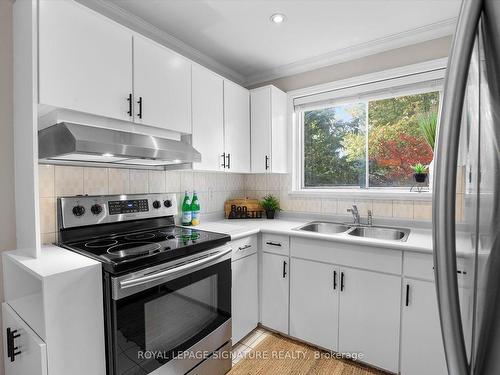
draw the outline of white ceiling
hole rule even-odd
[[[216,62],[234,78],[247,84],[332,63],[338,57],[344,55],[357,57],[364,48],[366,55],[384,49],[394,48],[451,34],[460,8],[460,0],[105,0],[114,6],[145,21],[197,51],[199,59],[207,58]],[[277,25],[270,22],[268,17],[277,12],[284,13],[287,18],[285,23]]]

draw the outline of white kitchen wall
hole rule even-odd
[[[202,218],[208,214],[223,217],[224,203],[227,199],[245,196],[245,182],[244,175],[219,172],[179,171],[163,171],[128,169],[75,167],[69,166],[39,165],[40,193],[41,230],[43,243],[50,243],[56,241],[57,226],[56,203],[58,196],[63,196],[84,194],[93,195],[144,193],[175,193],[180,206],[185,191],[197,191],[201,205]]]

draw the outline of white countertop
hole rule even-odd
[[[304,231],[297,231],[293,229],[313,220],[298,219],[296,220],[287,219],[287,220],[278,219],[270,220],[264,219],[242,220],[238,219],[230,220],[224,219],[222,220],[203,222],[196,229],[225,233],[230,235],[233,241],[243,237],[258,233],[270,233],[324,240],[354,244],[360,244],[375,247],[382,247],[386,249],[390,249],[410,251],[424,253],[432,253],[432,231],[427,229],[415,228],[410,228],[410,233],[406,241],[393,241],[351,236],[344,233],[338,234],[322,234]]]

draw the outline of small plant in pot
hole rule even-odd
[[[270,194],[266,196],[260,201],[260,203],[261,207],[265,210],[266,214],[267,219],[274,219],[276,210],[277,211],[281,211],[280,206],[279,199],[274,196],[274,195]]]
[[[413,175],[416,182],[419,183],[423,183],[426,181],[427,175],[427,166],[424,165],[420,163],[417,164],[412,166],[414,173]]]

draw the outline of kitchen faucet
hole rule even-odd
[[[347,208],[347,212],[350,212],[353,216],[354,224],[360,224],[360,217],[358,209],[356,205],[352,205],[352,208],[348,209]]]

